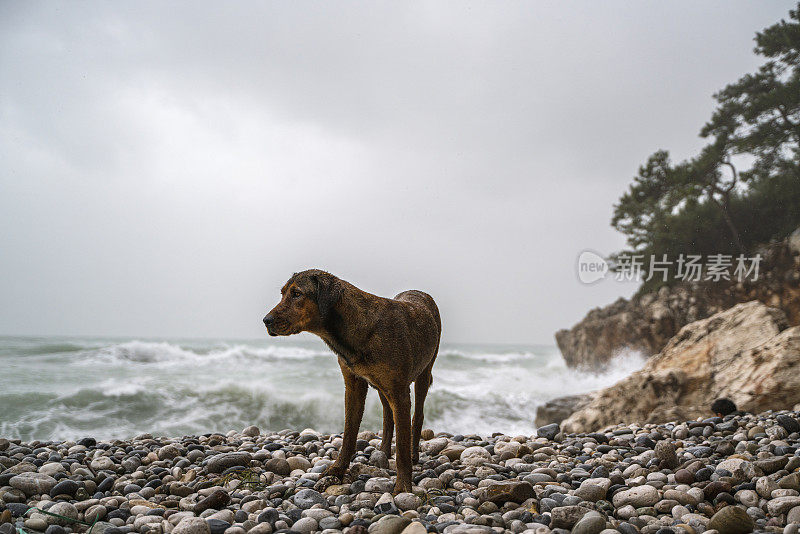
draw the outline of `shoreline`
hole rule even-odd
[[[0,534],[12,534],[17,526],[29,533],[59,534],[87,531],[93,522],[92,534],[150,533],[155,534],[269,534],[273,532],[386,533],[556,532],[646,534],[680,534],[760,532],[797,532],[789,523],[800,522],[800,412],[787,411],[704,419],[677,424],[617,425],[599,433],[563,435],[556,424],[540,428],[534,436],[456,436],[424,430],[419,464],[415,465],[414,492],[392,496],[393,462],[377,450],[381,440],[373,431],[359,433],[358,453],[344,482],[320,474],[337,456],[342,437],[305,430],[262,433],[254,427],[222,434],[161,438],[144,434],[128,440],[61,442],[0,441]],[[61,517],[27,510],[33,506]]]

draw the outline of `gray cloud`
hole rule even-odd
[[[588,309],[634,289],[609,282],[587,288],[574,275],[575,256],[585,247],[608,253],[624,244],[608,225],[612,205],[646,156],[662,146],[684,157],[701,146],[696,133],[713,108],[712,93],[759,64],[751,51],[754,32],[786,15],[793,3],[504,3],[425,2],[399,3],[23,3],[0,5],[0,295],[1,332],[173,336],[260,336],[260,316],[291,272],[311,266],[323,267],[373,292],[388,295],[413,286],[433,293],[444,313],[446,339],[455,341],[550,342],[553,330],[574,323]]]

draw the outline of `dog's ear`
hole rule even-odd
[[[329,274],[315,275],[314,279],[316,283],[317,295],[317,303],[321,320],[324,324],[329,319],[333,311],[334,306],[342,299],[343,288],[340,280],[334,276]]]

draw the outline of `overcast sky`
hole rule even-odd
[[[430,292],[441,306],[445,341],[553,344],[553,331],[576,323],[585,313],[635,289],[609,280],[585,287],[574,274],[577,255],[587,247],[607,255],[625,244],[609,224],[612,206],[650,153],[664,147],[681,159],[701,148],[697,133],[713,108],[712,93],[761,64],[752,51],[755,32],[787,15],[794,2],[325,2],[0,2],[0,334],[56,334],[167,337],[263,337],[262,315],[277,301],[281,285],[295,270],[324,268],[370,292],[390,296],[410,287]]]

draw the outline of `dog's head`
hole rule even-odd
[[[343,288],[341,280],[327,272],[315,269],[296,273],[286,282],[281,291],[282,297],[279,303],[262,319],[270,336],[291,335],[305,331],[316,332],[323,330],[334,312],[334,308],[341,298]]]

